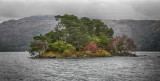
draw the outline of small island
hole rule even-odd
[[[56,27],[51,31],[47,33],[44,35],[41,34],[38,36],[33,37],[34,40],[31,43],[29,52],[31,55],[32,56],[40,58],[75,58],[94,57],[101,57],[120,56],[136,56],[136,55],[131,53],[131,51],[135,50],[136,47],[133,40],[124,35],[125,36],[115,36],[113,37],[114,32],[112,28],[108,28],[106,24],[104,24],[101,20],[97,19],[91,19],[87,17],[82,17],[80,18],[76,17],[78,16],[65,14],[65,15],[62,16],[60,15],[55,16],[57,23]]]

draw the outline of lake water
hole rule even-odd
[[[136,52],[137,55],[141,55],[140,57],[100,57],[96,58],[76,59],[34,59],[29,56],[28,52],[0,52],[0,81],[160,81],[160,52]],[[143,55],[145,55],[147,56],[143,56]]]

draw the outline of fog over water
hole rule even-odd
[[[160,4],[159,6],[160,0],[0,0],[0,22],[11,19],[17,19],[34,15],[56,15],[61,14],[59,15],[68,14],[73,14],[81,17],[82,16],[86,16],[91,18],[108,19],[138,19],[145,20],[143,19],[155,20],[159,20],[160,18],[159,13],[160,15]]]
[[[95,58],[77,59],[34,59],[29,56],[28,52],[0,52],[0,81],[160,81],[160,52],[136,52],[137,55],[140,55],[140,57],[103,57],[99,58],[99,57]]]

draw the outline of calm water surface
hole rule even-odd
[[[137,55],[140,55],[140,57],[104,57],[100,58],[100,57],[96,58],[78,59],[34,59],[29,56],[28,52],[0,52],[0,81],[160,81],[160,52],[136,52]]]

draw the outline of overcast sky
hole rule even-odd
[[[108,19],[147,19],[154,20],[152,19],[160,20],[160,0],[0,0],[0,22],[11,19],[17,19],[34,15],[56,15],[61,14],[59,15],[68,14],[73,14],[81,17],[82,16],[86,16],[91,18]]]

